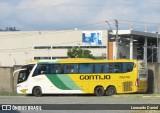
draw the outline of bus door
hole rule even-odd
[[[52,85],[48,79],[47,77],[50,73],[50,65],[46,64],[37,64],[37,66],[32,76],[32,80],[31,78],[30,81],[29,81],[31,85],[31,87],[38,86],[40,86],[41,87],[43,92],[47,92],[51,90],[52,86]]]

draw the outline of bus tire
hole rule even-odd
[[[110,96],[116,94],[116,90],[115,86],[110,86],[106,89],[105,94],[105,95]]]
[[[41,87],[37,86],[33,88],[32,93],[34,96],[39,97],[43,94],[42,93]]]
[[[94,91],[94,95],[99,96],[103,96],[105,93],[105,91],[103,87],[102,86],[99,86],[95,87]]]

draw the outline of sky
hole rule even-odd
[[[0,0],[0,29],[4,29],[7,27],[15,27],[20,30],[25,31],[58,30],[65,30],[69,29],[69,30],[77,28],[78,29],[86,29],[90,30],[101,29],[111,29],[106,22],[107,20],[110,25],[112,29],[115,29],[115,18],[118,22],[118,26],[120,30],[126,29],[130,29],[130,25],[136,30],[144,30],[145,28],[149,31],[157,31],[160,25],[160,0]]]

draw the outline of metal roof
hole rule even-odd
[[[118,30],[118,36],[123,36],[125,38],[126,37],[127,38],[131,36],[138,38],[157,38],[157,35],[159,39],[160,38],[160,34],[148,32],[137,31],[133,30]],[[116,35],[116,30],[113,30],[114,35]]]

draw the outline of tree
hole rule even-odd
[[[70,49],[68,49],[67,54],[69,58],[94,58],[92,54],[91,55],[91,51],[82,49],[79,47],[74,47]]]
[[[6,29],[2,31],[19,31],[21,30],[17,30],[16,27],[6,27]]]

